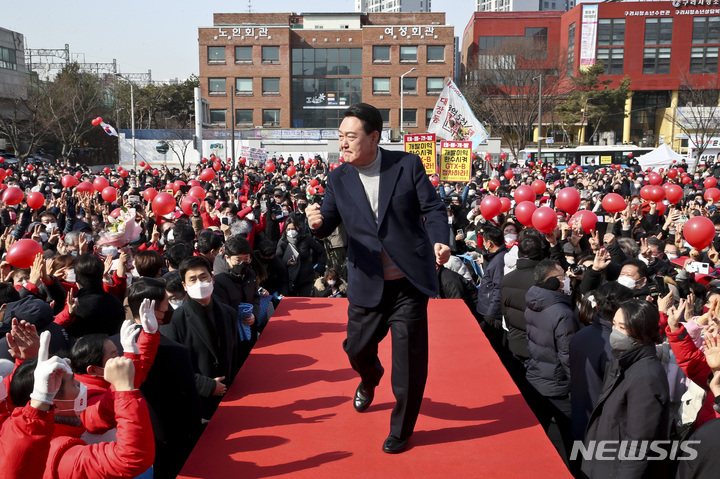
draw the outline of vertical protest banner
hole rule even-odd
[[[435,134],[404,135],[404,143],[405,151],[409,153],[417,154],[423,162],[427,175],[433,175],[437,173],[436,142],[436,138]]]
[[[470,181],[472,166],[472,141],[443,141],[441,144],[440,167],[440,181],[449,181],[466,182]]]
[[[464,141],[471,141],[473,150],[477,149],[479,145],[486,142],[489,134],[483,125],[478,121],[460,90],[451,79],[447,79],[440,96],[437,101],[430,120],[427,131],[436,134],[440,138],[447,140]]]

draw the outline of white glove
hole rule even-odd
[[[33,400],[52,405],[55,396],[62,384],[62,378],[64,374],[72,374],[68,359],[62,359],[56,356],[48,359],[49,354],[50,332],[45,330],[40,336],[40,344],[38,360],[34,373],[34,384],[33,391],[30,396]]]
[[[144,331],[148,334],[155,334],[158,330],[158,323],[156,317],[154,313],[155,309],[155,300],[150,300],[146,298],[143,301],[140,306],[139,311],[140,320]]]
[[[131,320],[125,320],[121,326],[120,335],[120,340],[125,353],[141,354],[136,343],[136,340],[141,330],[135,327],[135,322]]]

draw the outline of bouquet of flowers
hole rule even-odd
[[[130,208],[122,207],[117,214],[115,210],[108,218],[108,223],[105,229],[99,235],[101,239],[97,242],[101,246],[111,246],[122,247],[130,243],[130,241],[138,237],[142,231],[142,229],[135,220],[136,216],[136,212],[134,208]]]

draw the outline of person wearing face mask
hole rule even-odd
[[[526,363],[526,379],[531,386],[532,398],[528,402],[566,464],[572,447],[570,388],[570,369],[569,346],[574,335],[580,327],[574,312],[570,295],[569,279],[558,262],[546,259],[541,261],[536,265],[534,273],[534,284],[526,294],[526,309],[525,314],[529,359]]]
[[[622,264],[622,268],[618,277],[617,282],[633,291],[633,297],[638,298],[644,298],[650,294],[650,290],[647,284],[648,272],[648,267],[644,262],[638,259],[631,259]]]
[[[244,231],[248,231],[246,235],[247,239],[251,245],[254,245],[255,237],[265,231],[268,223],[267,218],[270,213],[270,209],[264,214],[259,214],[259,208],[257,218],[256,218],[255,210],[250,206],[248,206],[241,210],[237,215],[241,220]],[[235,234],[235,228],[231,228],[232,234]]]
[[[277,245],[276,256],[280,258],[285,266],[289,280],[289,295],[306,297],[311,295],[314,278],[313,268],[325,254],[325,249],[311,237],[302,233],[301,225],[290,217],[286,221],[282,236]]]
[[[216,299],[236,310],[240,303],[253,304],[253,316],[242,321],[247,325],[252,325],[259,316],[260,308],[260,297],[258,293],[258,283],[265,279],[266,275],[262,267],[252,253],[252,248],[247,240],[238,235],[229,237],[225,244],[224,260],[228,263],[229,272],[215,274],[215,285],[213,294]]]
[[[585,441],[586,445],[593,441],[599,442],[604,440],[621,441],[650,441],[667,439],[669,415],[669,388],[666,372],[656,353],[656,345],[660,340],[658,327],[659,315],[657,307],[648,301],[638,299],[621,302],[613,320],[613,328],[609,339],[613,352],[613,362],[609,364],[603,391],[589,419]],[[668,465],[661,461],[635,460],[618,460],[583,460],[582,471],[587,477],[662,477]]]
[[[482,232],[482,241],[485,252],[483,259],[484,272],[478,287],[477,312],[483,319],[483,330],[496,351],[503,351],[505,340],[504,331],[502,327],[502,311],[500,301],[501,294],[500,286],[504,273],[504,260],[507,250],[502,230],[486,223]]]
[[[79,417],[87,417],[87,401],[80,382],[67,369],[60,380],[51,383],[44,378],[43,372],[48,361],[46,351],[37,359],[28,360],[18,367],[13,377],[9,392],[14,404],[19,407],[40,402],[54,407],[54,430],[48,433],[52,436],[47,457],[33,455],[34,462],[44,462],[45,470],[43,477],[53,477],[61,479],[108,476],[119,477],[135,477],[150,469],[154,459],[153,435],[149,433],[151,425],[147,404],[140,391],[134,387],[135,368],[132,361],[127,358],[112,358],[105,364],[104,377],[114,390],[108,400],[110,406],[104,409],[104,414],[110,416],[117,427],[117,441],[89,445],[81,436],[84,424]],[[52,394],[54,388],[57,392]]]
[[[332,268],[328,268],[323,277],[318,278],[313,285],[312,297],[336,298],[343,298],[347,296],[347,284],[342,279],[336,269]]]
[[[212,267],[204,257],[192,257],[184,260],[180,265],[180,273],[187,296],[181,307],[174,311],[170,324],[161,327],[161,333],[170,339],[187,347],[190,353],[197,389],[202,401],[203,418],[210,419],[239,370],[239,357],[238,346],[239,338],[237,310],[213,298],[214,282]]]

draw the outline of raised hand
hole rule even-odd
[[[668,308],[666,313],[668,317],[668,325],[671,331],[677,331],[679,328],[680,320],[683,316],[687,303],[685,300],[681,299],[677,307],[673,306]],[[672,293],[669,294],[672,295]]]
[[[134,384],[135,368],[131,359],[126,357],[116,357],[108,359],[104,368],[104,379],[112,385],[116,391],[130,391],[134,390]]]
[[[154,313],[155,309],[155,300],[152,300],[145,298],[141,304],[139,310],[139,315],[142,326],[144,331],[149,334],[155,334],[158,329],[158,322]]]
[[[62,379],[64,374],[72,374],[68,359],[61,359],[56,356],[49,358],[50,331],[45,331],[40,336],[40,343],[38,361],[34,373],[34,380],[33,391],[30,395],[31,399],[40,403],[52,405],[55,396],[62,384]]]
[[[13,318],[12,323],[11,332],[6,334],[6,338],[9,346],[9,352],[13,358],[23,361],[33,357],[37,357],[39,353],[40,341],[40,337],[37,332],[35,325]]]
[[[120,339],[124,352],[126,352],[138,355],[140,352],[136,342],[136,340],[141,330],[137,328],[136,329],[134,321],[128,319],[123,322],[120,332]]]
[[[596,271],[601,271],[605,269],[611,262],[610,255],[606,249],[602,248],[596,252],[592,267]]]
[[[706,335],[704,343],[704,352],[707,363],[710,368],[714,371],[720,369],[720,337],[712,335]]]

